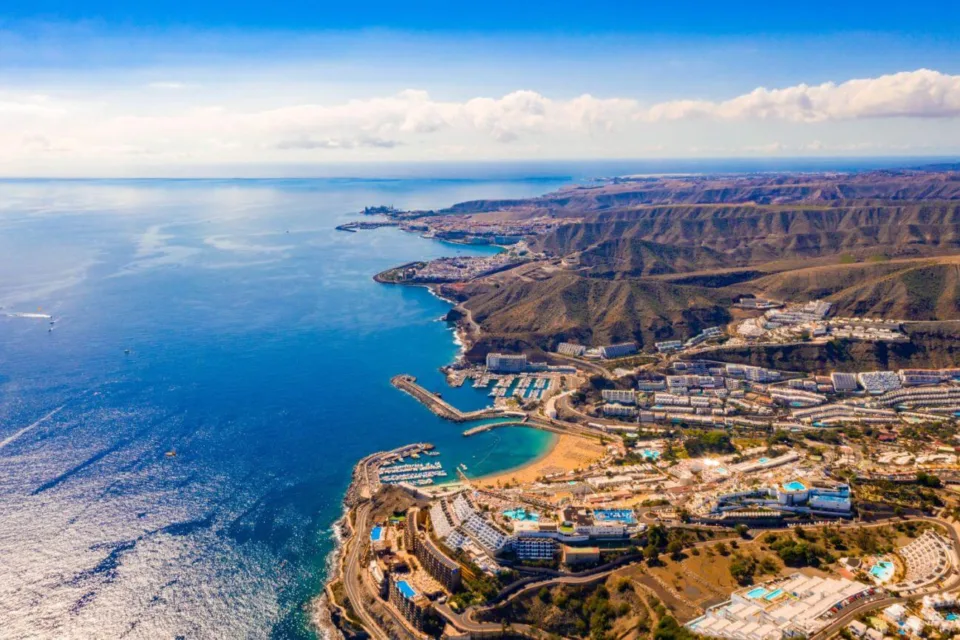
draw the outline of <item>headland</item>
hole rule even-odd
[[[829,638],[862,615],[879,610],[896,625],[912,618],[938,626],[951,591],[960,588],[960,499],[948,486],[960,483],[960,460],[953,442],[960,416],[959,240],[945,231],[960,218],[960,181],[954,172],[937,169],[818,175],[756,175],[618,179],[527,200],[465,202],[440,212],[386,212],[402,229],[457,242],[499,244],[506,249],[495,257],[411,262],[377,275],[377,282],[425,286],[458,304],[451,316],[470,337],[464,359],[446,368],[449,383],[487,390],[492,407],[465,413],[401,374],[392,383],[451,422],[502,420],[466,428],[464,436],[521,423],[558,434],[548,452],[514,470],[477,478],[462,464],[449,479],[424,446],[372,456],[359,463],[348,503],[353,532],[329,592],[342,632],[380,637],[587,637],[587,632],[645,638],[656,632],[733,638],[746,625],[761,638]],[[603,613],[566,607],[571,600],[594,602]],[[910,234],[921,223],[930,234]]]

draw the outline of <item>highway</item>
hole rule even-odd
[[[370,509],[370,502],[365,502],[355,509],[355,522],[353,528],[353,534],[347,542],[347,551],[343,560],[343,582],[346,594],[354,612],[364,627],[374,639],[390,640],[366,608],[361,572],[361,566],[362,552],[364,548],[363,540],[367,532]]]

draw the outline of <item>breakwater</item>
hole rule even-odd
[[[404,374],[392,377],[391,383],[395,387],[411,395],[438,416],[454,422],[466,422],[488,418],[512,415],[502,410],[490,408],[467,412],[463,412],[445,401],[436,394],[429,391],[418,384],[415,376]]]

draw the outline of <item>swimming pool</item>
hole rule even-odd
[[[379,526],[375,526],[372,530],[370,536],[370,540],[373,542],[378,542],[382,540],[383,536],[383,529]]]
[[[509,519],[517,521],[538,521],[540,516],[536,512],[528,511],[526,509],[518,507],[510,510],[504,511],[503,515]]]
[[[784,484],[783,487],[786,491],[797,492],[806,490],[806,486],[802,482],[796,481],[792,481]]]
[[[628,509],[595,509],[593,513],[595,521],[602,522],[612,521],[627,524],[635,523],[636,519],[633,511]]]
[[[642,451],[642,455],[645,460],[658,460],[662,454],[658,451],[649,449],[645,449]]]
[[[416,594],[415,590],[405,581],[398,581],[397,586],[400,591],[404,597],[408,599],[412,599]]]
[[[878,561],[870,570],[870,574],[877,578],[881,583],[889,581],[893,577],[895,570],[895,565],[889,561]]]
[[[762,587],[757,587],[747,593],[746,597],[750,599],[758,599],[768,594],[768,590]]]
[[[768,462],[769,462],[769,458],[765,457],[761,457],[758,461],[759,463],[764,464]]]
[[[774,600],[785,592],[781,589],[777,589],[764,596],[764,600],[770,601]]]

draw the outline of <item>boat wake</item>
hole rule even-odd
[[[52,417],[65,407],[67,405],[62,405],[33,423],[21,429],[0,442],[0,449],[2,449],[36,427]]]
[[[45,319],[49,319],[53,317],[49,314],[42,313],[20,312],[9,312],[5,314],[6,317],[15,318]]]

